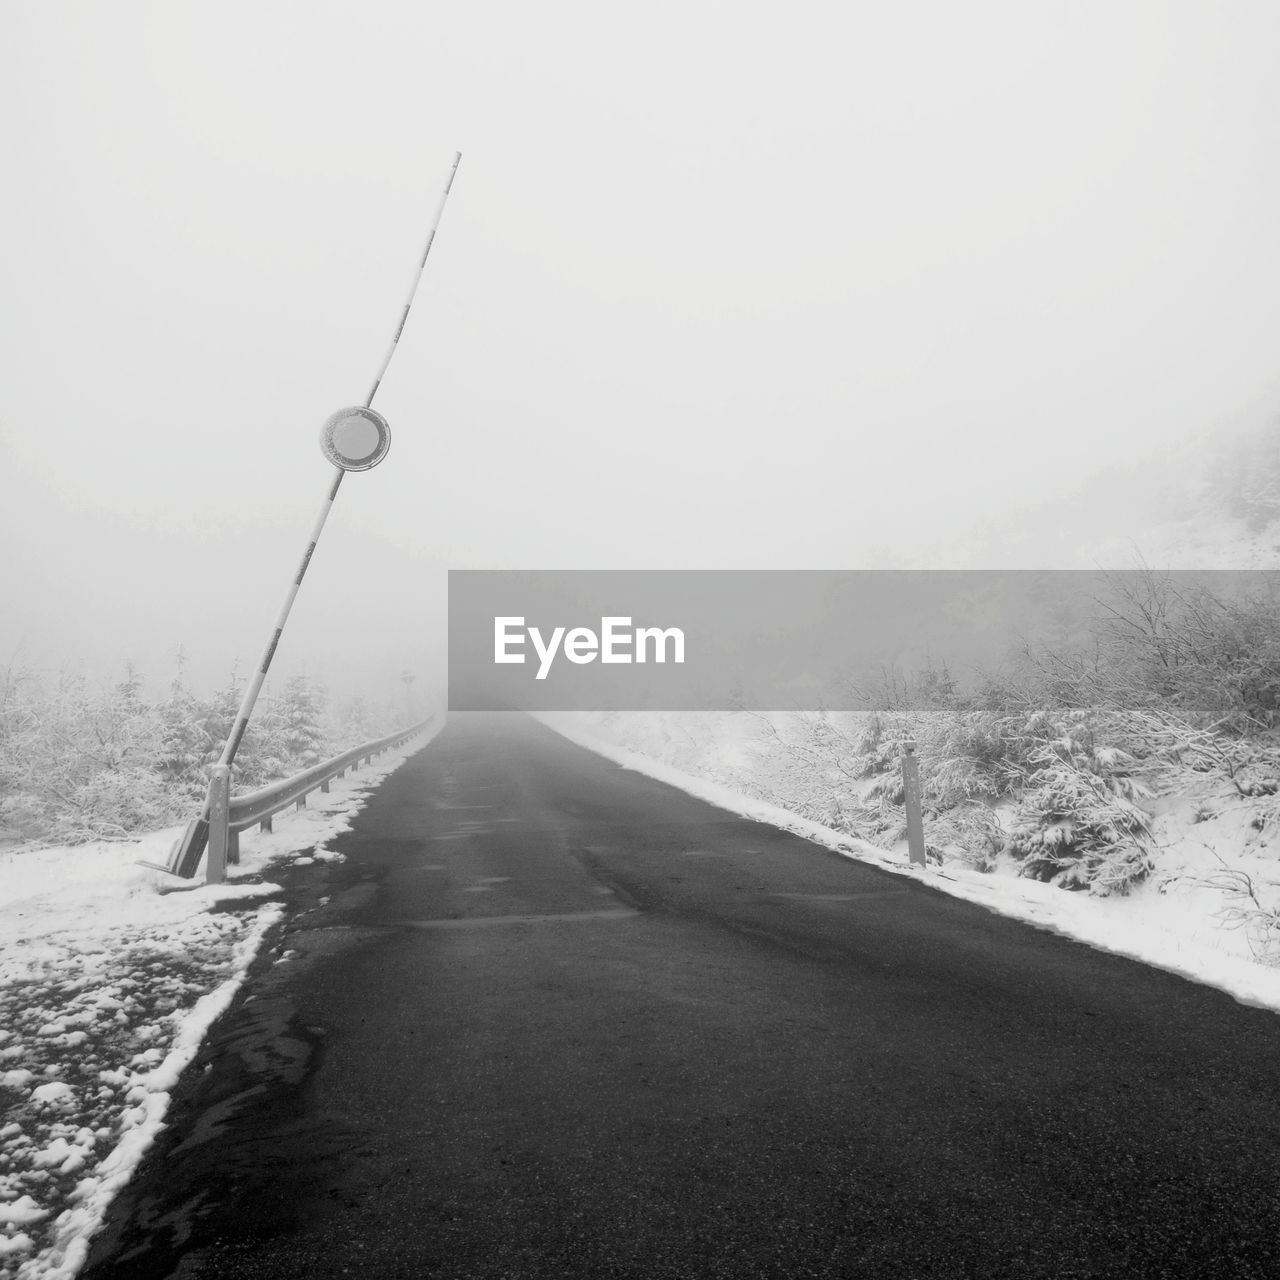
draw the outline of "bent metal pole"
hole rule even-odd
[[[319,512],[304,554],[279,612],[273,631],[252,679],[244,694],[234,723],[217,764],[230,767],[247,729],[248,722],[304,576],[345,473],[340,467],[335,466],[333,478]]]
[[[406,322],[434,240],[435,236],[461,157],[461,152],[456,152],[448,178],[440,196],[439,200],[418,268],[409,291],[401,316],[384,358],[365,401],[365,408],[370,407],[391,360]]]
[[[218,763],[230,766],[242,740],[252,711],[281,636],[286,621],[345,473],[343,467],[335,466],[335,473],[319,512],[310,540],[305,550],[296,575],[290,587],[254,678],[246,690],[233,727]],[[457,152],[438,203],[425,246],[397,327],[365,403],[365,408],[371,408],[374,397],[390,363],[410,312],[462,154]]]
[[[251,715],[300,587],[346,470],[367,470],[384,456],[389,442],[384,421],[371,411],[372,401],[392,359],[415,297],[462,155],[457,151],[437,206],[422,255],[396,329],[364,405],[364,415],[358,410],[341,411],[328,421],[330,427],[343,417],[368,419],[378,432],[379,440],[376,452],[371,447],[367,458],[349,463],[335,462],[334,473],[297,571],[287,593],[260,662],[246,690],[217,765],[230,767],[241,744]],[[194,875],[208,839],[209,807],[208,802],[200,816],[192,822],[175,848],[167,870],[187,878]],[[335,454],[326,447],[326,453],[333,461]]]

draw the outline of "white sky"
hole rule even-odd
[[[1258,0],[899,3],[389,3],[0,0],[0,347],[8,358],[0,394],[5,556],[0,661],[116,663],[129,656],[160,676],[180,640],[209,679],[255,662],[329,476],[315,440],[327,414],[363,399],[395,322],[455,148],[464,156],[410,325],[375,404],[392,422],[393,451],[380,469],[347,478],[278,660],[330,674],[415,668],[433,637],[443,567],[865,567],[952,547],[995,514],[1069,494],[1098,466],[1160,456],[1171,441],[1241,412],[1280,405],[1274,343],[1280,322],[1279,5]]]

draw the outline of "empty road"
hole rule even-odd
[[[89,1280],[393,1277],[676,1280],[835,1277],[1269,1277],[1280,1273],[1280,1019],[1207,988],[1012,921],[721,810],[583,751],[526,717],[453,717],[443,733],[389,778],[336,846],[348,860],[289,873],[290,922],[184,1078],[168,1130],[116,1205],[83,1274]]]

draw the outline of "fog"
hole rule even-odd
[[[276,663],[379,693],[407,671],[438,672],[446,568],[842,568],[971,562],[1051,565],[1053,549],[1009,529],[1044,529],[1043,510],[1124,524],[1105,473],[1139,476],[1217,424],[1247,421],[1280,406],[1273,339],[1280,321],[1280,84],[1273,74],[1280,10],[1270,4],[1131,3],[665,4],[170,3],[6,3],[0,4],[4,198],[0,203],[0,443],[5,473],[0,661],[110,672],[128,659],[162,679],[182,643],[197,684],[255,664],[331,476],[316,439],[330,412],[363,400],[394,326],[455,148],[464,154],[414,311],[374,405],[391,421],[393,449],[380,468],[345,480]]]

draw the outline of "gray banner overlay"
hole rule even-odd
[[[862,709],[899,675],[943,667],[961,688],[1038,650],[1085,655],[1104,637],[1144,628],[1159,636],[1161,612],[1239,598],[1278,598],[1280,571],[451,571],[449,575],[449,709],[599,710]]]

